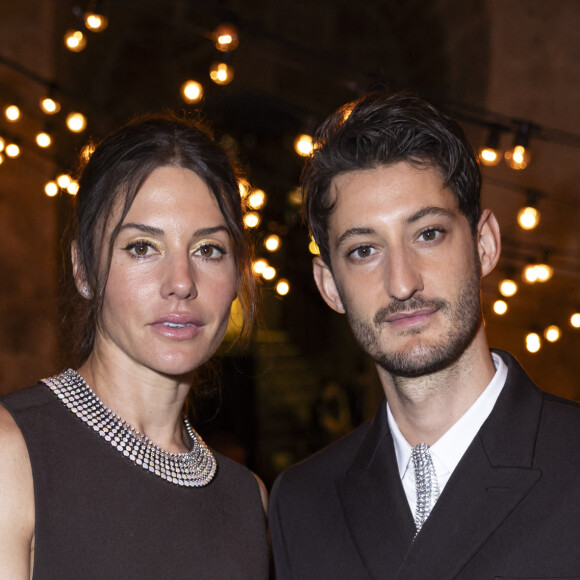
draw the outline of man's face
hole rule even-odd
[[[356,339],[381,368],[393,376],[412,377],[426,375],[441,369],[458,359],[470,343],[480,324],[480,264],[477,241],[479,233],[474,237],[466,218],[459,210],[454,195],[447,189],[435,168],[418,168],[403,162],[397,164],[341,174],[333,180],[330,190],[337,204],[328,222],[328,229],[332,270],[324,266],[320,260],[315,264],[315,278],[325,300],[337,311],[346,313]]]

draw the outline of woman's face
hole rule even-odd
[[[172,375],[187,374],[211,357],[222,340],[227,326],[231,304],[236,295],[237,273],[231,237],[216,201],[205,183],[193,172],[187,169],[167,166],[156,169],[147,179],[139,191],[114,242],[110,267],[94,349],[100,356],[113,357],[121,363],[145,367],[160,373]]]

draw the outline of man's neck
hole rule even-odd
[[[448,367],[432,374],[414,378],[394,377],[381,368],[377,369],[392,413],[402,434],[411,445],[422,443],[434,444],[471,406],[485,389],[493,377],[495,369],[483,332],[480,338],[476,338],[458,360]]]

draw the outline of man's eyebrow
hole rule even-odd
[[[455,214],[449,210],[438,206],[428,206],[420,209],[406,219],[406,224],[411,224],[427,216],[432,216],[451,217]]]
[[[120,231],[128,229],[135,229],[149,235],[159,236],[165,233],[163,229],[143,224],[134,223],[126,223],[121,226]],[[229,234],[228,228],[224,225],[220,225],[216,226],[199,229],[194,232],[193,237],[202,237],[211,235],[223,231]]]
[[[348,239],[355,236],[373,234],[376,232],[373,228],[365,227],[354,227],[350,228],[344,232],[339,237],[336,242],[336,247],[340,246],[343,243]]]

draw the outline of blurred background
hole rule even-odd
[[[377,86],[411,90],[431,100],[459,121],[480,156],[484,178],[483,205],[495,211],[503,232],[503,256],[496,270],[483,281],[483,308],[491,345],[513,352],[541,388],[571,399],[580,399],[580,232],[580,3],[576,0],[359,0],[295,1],[251,0],[0,0],[0,355],[0,394],[26,386],[63,369],[68,341],[58,333],[61,314],[58,305],[63,256],[60,243],[75,193],[74,170],[85,146],[141,112],[166,109],[202,115],[212,124],[221,143],[236,153],[249,178],[243,192],[253,211],[246,222],[256,241],[259,274],[262,282],[262,321],[247,352],[228,351],[221,358],[221,394],[198,405],[198,427],[212,445],[254,468],[269,484],[279,471],[351,430],[372,415],[381,394],[374,367],[354,343],[344,320],[320,300],[311,277],[312,245],[299,217],[299,176],[309,136],[333,109]]]

